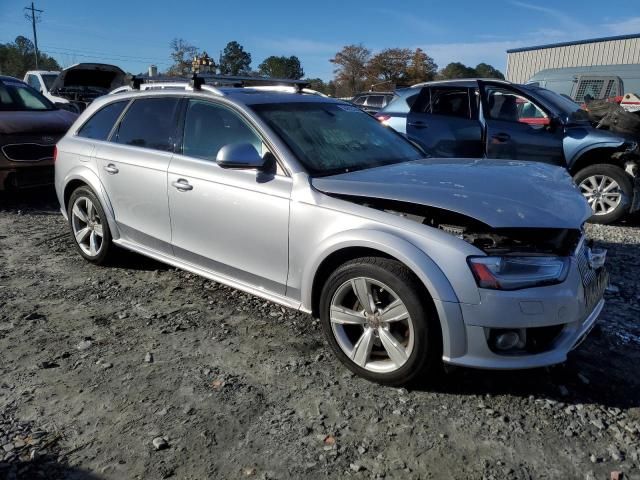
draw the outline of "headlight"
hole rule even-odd
[[[479,287],[484,288],[502,290],[512,290],[561,283],[566,277],[570,261],[568,257],[546,256],[525,256],[521,257],[513,256],[485,256],[483,257],[469,257],[468,262]]]

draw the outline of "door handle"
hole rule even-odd
[[[498,142],[503,143],[509,141],[511,137],[510,136],[509,134],[503,133],[499,133],[497,134],[492,136],[492,139],[497,141]]]
[[[171,185],[175,188],[180,191],[189,191],[193,189],[193,186],[189,184],[187,180],[181,178],[176,181],[172,182],[173,183]]]
[[[104,168],[105,171],[110,174],[116,174],[120,171],[119,170],[115,165],[110,163],[111,164],[106,165]]]
[[[415,121],[417,122],[408,122],[408,125],[417,128],[428,128],[428,124],[424,122],[420,121]]]

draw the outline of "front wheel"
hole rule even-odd
[[[629,176],[623,169],[615,165],[607,164],[595,164],[578,171],[574,177],[574,180],[587,200],[594,213],[589,222],[605,224],[613,223],[623,217],[628,211],[633,193],[633,185]]]
[[[353,372],[365,378],[383,384],[396,386],[406,384],[422,373],[433,371],[440,365],[442,342],[434,312],[428,305],[427,293],[412,272],[398,261],[377,257],[366,257],[347,262],[332,273],[325,284],[320,299],[320,319],[328,342],[338,358]]]

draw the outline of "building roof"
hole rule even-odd
[[[511,49],[507,50],[506,54],[512,53],[521,52],[544,49],[577,45],[610,41],[640,38],[640,33],[636,34],[632,34],[597,38],[587,39],[575,41],[541,45]]]

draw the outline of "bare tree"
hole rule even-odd
[[[166,74],[176,76],[188,76],[191,72],[193,57],[197,55],[199,51],[199,49],[181,38],[174,38],[170,44],[171,51],[170,55],[173,61],[173,65],[168,70]]]

